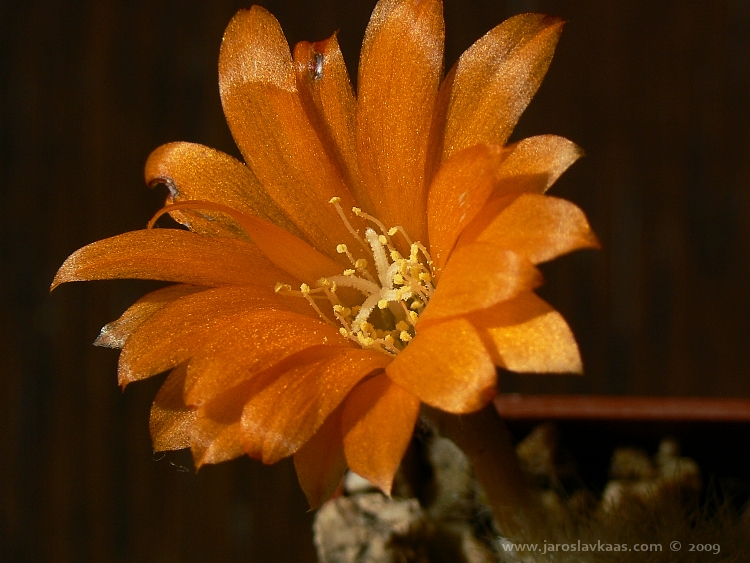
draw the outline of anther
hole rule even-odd
[[[279,282],[275,285],[274,291],[277,293],[290,291],[293,289],[290,285]]]

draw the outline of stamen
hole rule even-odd
[[[293,291],[289,285],[281,283],[276,285],[276,292],[285,295],[305,298],[321,317],[329,324],[333,324],[316,305],[315,299],[328,299],[341,335],[363,347],[390,355],[397,355],[416,335],[415,327],[421,311],[426,305],[434,291],[433,280],[434,273],[431,258],[423,245],[417,241],[413,243],[401,227],[386,228],[378,219],[356,208],[351,209],[354,214],[373,223],[380,233],[373,228],[366,228],[363,240],[351,226],[344,215],[340,205],[340,198],[332,198],[331,202],[350,231],[371,256],[373,266],[368,266],[369,258],[355,258],[343,242],[336,247],[337,253],[346,254],[353,267],[343,270],[342,274],[321,278],[314,289],[303,283],[298,291]],[[362,294],[363,302],[359,305],[341,302],[336,292],[337,287],[353,289]],[[409,245],[409,255],[405,258],[394,246],[390,238],[400,232]],[[377,275],[377,279],[372,275],[373,269]],[[351,295],[346,293],[347,299],[351,299]]]
[[[358,232],[354,229],[346,217],[340,204],[341,198],[337,196],[330,199],[328,203],[333,204],[338,214],[349,231],[358,242],[362,245],[365,250],[367,250],[367,246],[364,241],[360,236]]]
[[[358,207],[353,207],[352,212],[356,215],[365,219],[371,222],[377,226],[383,234],[388,234],[388,231],[382,222],[381,222],[376,218],[364,212]]]
[[[411,248],[412,243],[413,244],[410,238],[405,231],[402,226],[397,226],[390,229],[394,232],[391,236],[395,235],[396,231],[400,233],[404,238],[407,243]],[[390,230],[389,233],[390,235]]]
[[[308,302],[320,317],[327,323],[334,326],[334,323],[324,314],[322,312],[314,301],[313,297],[310,295],[312,292],[310,288],[306,283],[302,283],[300,287],[300,291],[302,295]]]

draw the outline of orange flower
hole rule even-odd
[[[496,366],[522,372],[581,372],[577,343],[561,315],[532,292],[542,281],[535,264],[597,243],[581,211],[571,203],[542,194],[581,153],[566,139],[546,135],[503,147],[517,119],[537,89],[550,62],[563,22],[534,13],[517,16],[496,27],[466,51],[442,83],[443,25],[441,0],[380,0],[373,14],[362,45],[357,98],[353,93],[335,36],[323,42],[297,44],[292,57],[278,22],[260,6],[236,14],[225,33],[219,63],[220,90],[226,117],[246,164],[204,146],[180,142],[159,147],[146,162],[148,184],[164,183],[171,189],[166,211],[190,230],[146,229],[99,241],[76,251],[62,266],[53,283],[111,278],[147,278],[179,283],[145,296],[101,332],[98,345],[122,348],[118,373],[121,386],[171,369],[153,404],[151,426],[155,450],[191,447],[197,466],[248,454],[270,464],[293,454],[300,481],[313,507],[328,496],[348,466],[387,492],[409,441],[422,402],[456,414],[482,409],[496,394]]]

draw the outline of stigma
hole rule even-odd
[[[278,283],[275,289],[278,294],[305,298],[324,321],[339,328],[340,333],[363,348],[375,350],[393,356],[399,353],[416,334],[415,328],[419,315],[427,304],[434,291],[434,266],[428,251],[419,241],[413,242],[401,226],[388,228],[376,218],[355,207],[351,212],[372,224],[362,235],[353,228],[340,205],[340,198],[334,197],[329,201],[336,209],[339,216],[361,247],[353,251],[345,244],[336,245],[336,252],[346,255],[352,267],[343,270],[341,274],[319,279],[315,288],[303,283],[297,291],[287,284]],[[408,257],[401,254],[393,240],[398,235],[402,237],[409,251]],[[319,303],[333,316],[333,320],[320,308]],[[343,287],[350,291],[340,291]]]

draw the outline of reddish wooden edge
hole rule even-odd
[[[511,420],[542,420],[540,419],[659,421],[731,422],[750,422],[750,399],[714,398],[606,396],[546,395],[531,395],[505,394],[496,396],[495,405],[501,417]]]

